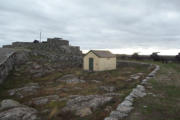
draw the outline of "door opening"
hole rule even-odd
[[[89,71],[93,71],[94,69],[94,59],[93,58],[89,58]]]

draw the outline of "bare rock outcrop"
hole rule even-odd
[[[37,83],[30,83],[24,86],[24,87],[12,89],[8,91],[9,95],[12,96],[16,96],[21,98],[25,98],[24,97],[36,94],[37,92],[40,88],[39,84]]]
[[[23,105],[16,101],[9,99],[5,99],[7,100],[3,100],[1,103],[0,112],[0,120],[40,120],[40,117],[38,115],[38,111],[36,109],[28,107],[28,106]]]
[[[76,76],[72,74],[68,74],[66,75],[65,75],[62,77],[56,80],[56,81],[60,82],[64,82],[68,84],[75,83],[73,84],[81,83],[85,83],[85,80],[82,80],[80,79]]]
[[[67,111],[71,111],[75,112],[75,114],[81,117],[82,117],[86,116],[90,114],[99,107],[111,101],[112,101],[112,97],[109,97],[97,95],[89,95],[87,96],[78,96],[74,98],[69,100],[67,103],[66,107],[62,110]]]

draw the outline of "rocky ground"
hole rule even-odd
[[[130,92],[153,68],[152,66],[147,67],[141,65],[134,67],[129,66],[127,67],[118,68],[117,70],[100,72],[92,72],[94,73],[85,72],[80,68],[70,68],[62,69],[58,68],[54,65],[47,63],[42,63],[38,61],[32,60],[23,65],[16,66],[5,82],[0,86],[0,98],[1,102],[0,115],[0,119],[5,120],[11,119],[34,120],[40,119],[47,120],[45,119],[60,120],[102,120],[109,115],[112,110],[116,109],[117,106]]]

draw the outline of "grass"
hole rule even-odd
[[[148,85],[146,86],[152,86],[152,89],[147,89],[147,92],[155,94],[155,96],[151,95],[147,95],[147,96],[141,99],[136,100],[135,105],[135,109],[126,120],[137,120],[141,119],[150,120],[180,120],[180,114],[179,116],[180,108],[180,83],[180,68],[180,64],[172,63],[165,64],[159,63],[157,63],[155,64],[159,64],[161,68],[155,78],[150,80]]]
[[[17,69],[14,69],[5,81],[0,87],[0,100],[7,98],[11,98],[20,101],[20,102],[25,104],[30,100],[35,97],[45,96],[49,95],[53,95],[55,94],[59,96],[61,98],[68,98],[68,96],[73,95],[96,95],[94,94],[101,95],[108,93],[100,88],[100,86],[113,86],[117,89],[113,92],[121,94],[121,96],[116,96],[113,101],[101,107],[95,111],[94,111],[92,115],[82,118],[75,116],[74,113],[68,112],[70,113],[64,113],[60,110],[66,105],[67,100],[62,101],[58,102],[51,102],[46,105],[40,106],[36,106],[32,105],[32,107],[36,108],[37,110],[42,111],[46,109],[50,110],[49,114],[44,114],[43,112],[44,119],[62,120],[66,119],[67,120],[101,120],[109,114],[109,112],[103,110],[107,107],[105,106],[111,106],[114,110],[117,106],[130,91],[148,74],[151,70],[144,66],[130,66],[119,68],[117,70],[97,72],[86,72],[84,71],[80,68],[68,68],[61,70],[63,71],[56,70],[53,72],[45,75],[41,77],[35,77],[37,78],[32,77],[32,74],[28,71],[29,65],[30,64],[26,64],[21,66]],[[11,89],[21,87],[31,82],[38,83],[40,84],[41,88],[36,94],[37,95],[28,96],[22,99],[14,96],[8,96],[7,91]],[[86,81],[86,83],[71,84],[67,84],[62,82],[56,82],[56,80],[67,74],[73,74],[77,76],[81,79]],[[134,80],[130,82],[126,81],[130,76],[140,72],[145,74],[138,80]],[[96,80],[100,81],[100,83],[96,83],[91,80]],[[35,57],[34,57],[31,59],[40,59]],[[48,83],[51,82],[51,84]]]

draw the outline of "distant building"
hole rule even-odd
[[[92,50],[90,51],[84,56],[83,63],[83,69],[87,71],[99,71],[112,70],[116,69],[116,55],[113,54],[109,51],[96,50]]]

